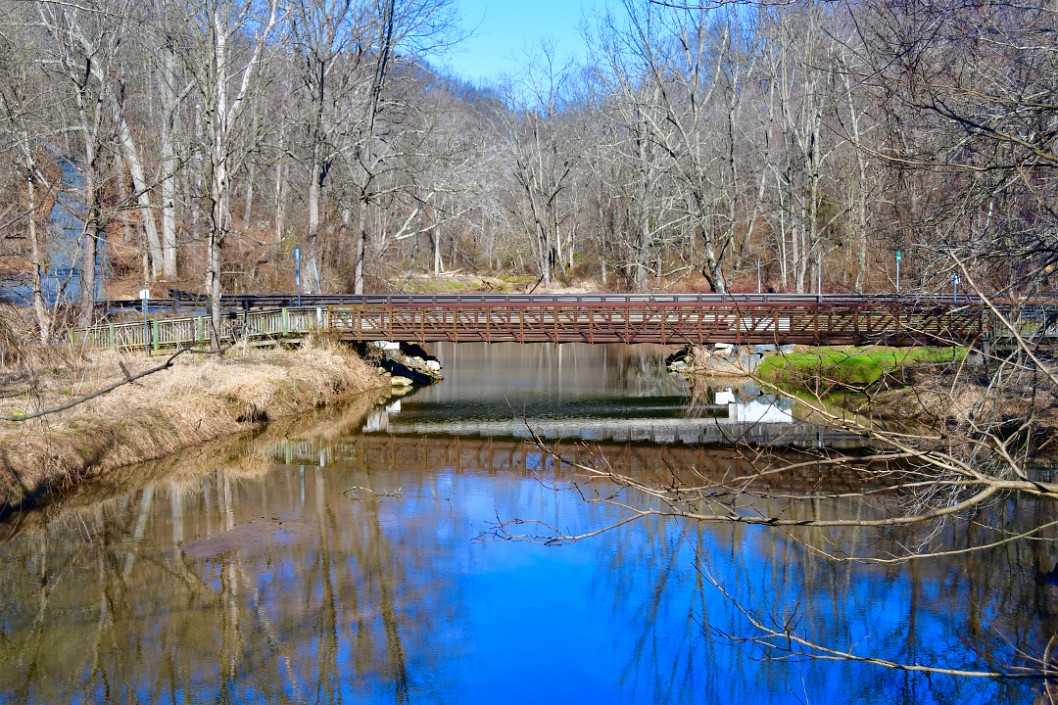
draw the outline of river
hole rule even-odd
[[[339,409],[202,449],[90,485],[50,509],[12,518],[0,527],[0,703],[29,703],[1029,703],[1047,701],[1038,681],[1008,681],[910,673],[849,661],[767,658],[744,611],[835,648],[896,661],[962,669],[988,669],[1018,660],[1015,645],[1038,657],[1058,625],[1058,592],[1043,576],[1056,560],[1048,542],[1022,542],[992,551],[888,566],[828,561],[819,550],[869,541],[850,530],[813,533],[646,517],[590,538],[557,546],[505,539],[498,523],[515,533],[588,532],[620,522],[647,500],[625,493],[606,503],[606,486],[590,485],[532,443],[530,428],[565,456],[661,481],[682,472],[745,473],[759,458],[721,442],[736,436],[796,449],[832,444],[856,445],[854,437],[830,438],[795,423],[796,409],[743,384],[696,394],[660,366],[661,350],[642,347],[451,345],[436,350],[446,367],[444,383],[370,409]],[[908,536],[870,537],[870,548],[883,553]],[[1048,507],[995,507],[1031,520]],[[796,481],[818,486],[826,471],[809,469]],[[760,421],[767,435],[746,436],[753,420]],[[816,511],[848,510],[828,499]]]

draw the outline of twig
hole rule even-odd
[[[134,375],[128,375],[127,370],[125,379],[109,385],[89,394],[70,401],[60,405],[25,415],[0,415],[0,420],[5,421],[20,422],[67,410],[78,405],[112,391],[120,387],[152,374],[172,367],[176,358],[189,350],[189,348],[183,348],[172,355],[162,364]]]

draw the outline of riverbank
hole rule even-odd
[[[803,389],[817,395],[828,396],[844,392],[860,392],[876,386],[900,385],[910,372],[929,366],[935,369],[945,366],[963,363],[969,350],[961,347],[920,347],[898,348],[879,346],[856,347],[852,346],[829,346],[820,348],[801,347],[767,356],[760,363],[757,372],[761,379],[777,386],[789,389]]]
[[[164,457],[181,449],[255,428],[266,422],[303,413],[370,390],[388,389],[391,383],[357,355],[342,345],[308,341],[299,350],[231,350],[223,357],[183,354],[172,361],[172,366],[63,411],[24,421],[0,421],[0,516],[33,504],[49,492],[66,489],[88,478],[102,475],[121,467]],[[84,359],[43,358],[36,364],[5,370],[5,395],[0,401],[0,416],[18,416],[58,406],[160,365],[166,358],[123,355],[109,350]]]
[[[791,395],[845,410],[861,418],[866,425],[881,423],[910,430],[964,421],[973,407],[981,402],[983,390],[966,364],[968,349],[960,347],[921,347],[895,348],[879,346],[833,346],[816,348],[800,347],[764,358],[755,373],[760,380]]]
[[[1001,438],[1016,436],[1032,441],[1033,453],[1053,453],[1058,432],[1058,399],[1038,393],[1038,379],[1029,368],[1008,367],[999,386],[984,359],[971,360],[965,347],[919,347],[907,348],[834,346],[815,348],[798,346],[766,356],[755,369],[749,369],[737,355],[721,356],[692,351],[683,358],[689,363],[678,371],[708,388],[715,382],[728,383],[734,378],[750,380],[777,391],[810,409],[823,409],[828,416],[836,416],[866,428],[881,429],[919,435],[924,433],[943,438],[976,438],[986,433]],[[796,416],[812,421],[810,412]]]

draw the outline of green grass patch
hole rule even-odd
[[[407,291],[410,294],[441,294],[462,293],[468,290],[465,283],[454,279],[414,278],[409,281]]]
[[[884,375],[912,365],[949,363],[962,361],[968,352],[967,348],[955,347],[934,348],[930,347],[900,348],[872,347],[828,347],[799,349],[792,352],[775,354],[764,358],[757,372],[764,379],[780,386],[821,385],[867,386],[875,382]]]
[[[511,290],[518,289],[522,289],[532,284],[536,281],[536,278],[528,275],[505,274],[501,274],[497,277],[504,282]]]

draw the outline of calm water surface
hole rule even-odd
[[[737,453],[692,443],[696,430],[730,428],[758,419],[774,429],[794,427],[789,406],[773,407],[752,388],[717,389],[695,400],[683,383],[660,370],[657,350],[567,346],[449,346],[437,351],[446,366],[446,382],[363,416],[321,418],[316,425],[200,453],[172,473],[122,492],[91,488],[59,510],[1,524],[0,703],[1028,703],[1045,701],[1040,685],[909,674],[856,663],[766,659],[758,646],[738,640],[754,632],[739,608],[779,620],[830,646],[905,662],[981,669],[1018,660],[1011,643],[1038,655],[1057,626],[1058,593],[1039,578],[1056,561],[1047,544],[1024,544],[956,560],[879,567],[829,562],[803,546],[878,544],[883,538],[834,533],[819,535],[660,520],[634,522],[586,541],[558,547],[489,539],[497,520],[536,519],[570,532],[585,532],[622,519],[626,510],[559,489],[575,477],[525,440],[527,425],[547,432],[565,453],[589,457],[576,440],[590,438],[619,470],[663,476],[666,467],[693,467],[704,473],[745,472],[748,460]],[[1030,519],[1046,509],[1025,505],[995,509]],[[974,528],[963,525],[947,538],[956,545]],[[821,502],[820,513],[849,509]]]

